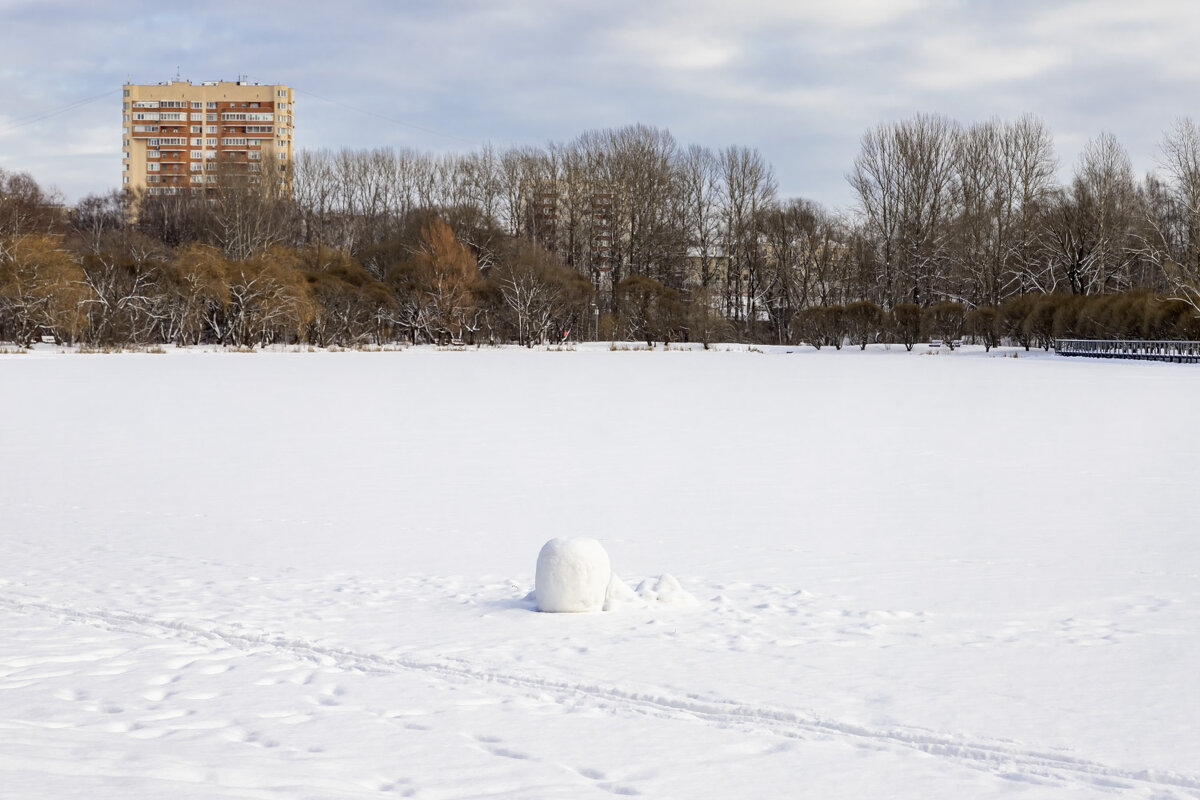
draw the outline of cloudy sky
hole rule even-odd
[[[1154,168],[1161,135],[1177,117],[1198,117],[1200,4],[1186,0],[721,0],[441,0],[338,0],[147,2],[136,0],[0,0],[0,169],[30,172],[41,184],[59,188],[70,202],[119,185],[121,84],[154,83],[174,78],[285,83],[296,89],[296,138],[299,148],[411,147],[431,152],[466,152],[488,142],[500,147],[571,140],[584,131],[640,122],[669,130],[681,144],[756,146],[774,167],[782,196],[804,196],[837,208],[853,202],[846,180],[864,131],[881,123],[935,111],[965,123],[1033,113],[1053,131],[1063,177],[1069,176],[1081,146],[1104,130],[1124,143],[1139,174]]]

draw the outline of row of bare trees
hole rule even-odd
[[[849,176],[858,207],[837,214],[810,200],[780,199],[771,165],[754,148],[682,146],[666,131],[643,125],[586,133],[568,143],[437,156],[404,150],[301,151],[290,174],[263,178],[231,172],[201,194],[92,196],[66,211],[29,176],[0,172],[0,336],[21,340],[43,327],[86,341],[275,341],[286,339],[341,343],[403,338],[535,341],[570,333],[656,339],[811,341],[819,309],[867,304],[886,316],[911,305],[919,312],[956,303],[968,314],[1033,294],[1086,296],[1141,291],[1178,299],[1200,312],[1200,128],[1183,119],[1164,135],[1159,172],[1137,181],[1120,142],[1103,133],[1085,147],[1068,185],[1060,185],[1051,132],[1035,117],[962,126],[944,116],[922,115],[867,130]]]
[[[1127,152],[1111,134],[1103,133],[1085,145],[1068,185],[1059,185],[1051,134],[1040,120],[1027,116],[1011,122],[991,121],[964,127],[940,115],[922,115],[906,121],[882,125],[866,133],[849,179],[860,201],[861,232],[878,280],[874,300],[890,307],[902,301],[925,305],[948,299],[971,306],[997,305],[1010,297],[1032,292],[1086,295],[1146,289],[1177,296],[1199,309],[1200,209],[1200,132],[1192,120],[1180,120],[1163,138],[1160,156],[1162,174],[1136,180]]]
[[[793,321],[802,309],[865,300],[889,309],[906,302],[925,307],[948,300],[969,307],[998,306],[1010,297],[1033,293],[1098,294],[1142,289],[1179,297],[1200,308],[1200,132],[1191,120],[1181,120],[1163,137],[1159,172],[1136,180],[1126,150],[1106,132],[1087,144],[1066,186],[1061,184],[1051,131],[1036,117],[982,122],[966,127],[939,115],[922,115],[868,130],[848,178],[858,201],[855,208],[837,214],[812,201],[779,198],[772,168],[753,148],[682,146],[668,132],[643,125],[586,133],[571,142],[499,152],[488,148],[463,156],[431,157],[393,151],[306,153],[298,165],[298,198],[311,213],[304,235],[353,252],[391,235],[392,226],[413,208],[441,208],[486,265],[495,233],[537,241],[600,289],[632,275],[645,276],[717,311],[738,337],[783,341],[794,337]],[[611,230],[611,249],[597,250],[596,237]],[[596,197],[612,199],[599,215]]]
[[[49,335],[61,342],[106,346],[215,343],[234,347],[306,342],[318,346],[380,344],[399,341],[448,343],[517,341],[525,344],[586,335],[593,295],[588,282],[536,245],[515,238],[497,252],[495,265],[484,276],[471,251],[438,216],[427,214],[411,239],[389,243],[390,252],[373,253],[384,272],[378,279],[347,254],[320,245],[296,248],[275,245],[244,259],[231,259],[215,246],[196,242],[169,248],[136,233],[97,252],[86,252],[76,235],[32,232],[8,239],[0,256],[0,340],[27,345]]]

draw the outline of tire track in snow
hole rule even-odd
[[[674,718],[691,718],[722,727],[747,726],[797,740],[816,736],[888,746],[901,746],[934,756],[945,758],[1010,779],[1044,779],[1086,783],[1110,790],[1143,785],[1180,789],[1200,798],[1200,776],[1167,771],[1122,769],[1067,755],[907,728],[873,728],[770,707],[749,705],[730,700],[641,693],[613,686],[484,669],[462,659],[435,659],[410,656],[380,656],[259,631],[245,632],[215,623],[197,624],[122,611],[99,609],[84,609],[0,597],[0,606],[22,613],[41,612],[102,629],[156,638],[171,636],[250,652],[272,653],[346,671],[374,674],[417,672],[457,683],[494,684],[523,690],[581,698],[638,713]]]

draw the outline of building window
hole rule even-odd
[[[156,175],[150,175],[146,176],[146,183],[156,183],[160,182],[160,176]]]
[[[199,134],[203,132],[203,126],[195,125],[190,127],[190,133],[195,134]]]
[[[261,157],[261,151],[254,150],[248,152],[248,158],[251,160],[259,160]]]
[[[205,109],[217,109],[217,103],[213,101],[209,101],[205,103]]]
[[[133,132],[138,133],[155,133],[159,131],[159,127],[152,125],[135,125],[133,128]]]
[[[122,181],[123,184],[129,184],[130,182],[129,176],[123,176]]]
[[[147,158],[160,158],[160,151],[156,150],[147,150],[146,155]]]
[[[227,122],[271,122],[275,119],[272,114],[258,113],[244,113],[240,112],[234,113],[226,112],[221,114],[222,121]]]
[[[217,145],[217,138],[205,138],[205,147],[210,148],[215,148]]]
[[[198,122],[203,121],[203,113],[196,113],[194,112],[189,115],[190,120],[194,122]]]
[[[124,89],[123,92],[123,96],[125,97],[129,97],[130,95],[130,90],[128,89]]]
[[[199,101],[191,101],[191,109],[199,109],[203,108],[203,103]]]
[[[146,168],[148,172],[153,172],[160,171],[161,167],[160,163],[157,162],[147,163]]]
[[[191,162],[190,165],[190,171],[195,172],[203,171],[203,164],[199,162]]]

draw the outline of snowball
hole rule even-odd
[[[538,556],[535,579],[535,593],[539,610],[546,612],[580,612],[601,611],[604,607],[612,573],[609,556],[601,544],[593,538],[580,537],[567,539],[560,538],[552,539],[544,545]]]

